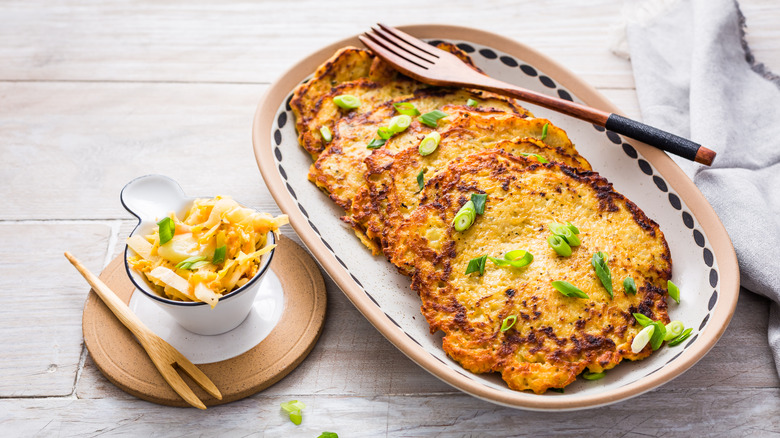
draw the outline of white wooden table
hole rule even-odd
[[[61,254],[69,249],[97,273],[122,250],[123,242],[134,222],[119,202],[119,190],[132,178],[152,172],[173,176],[189,194],[230,194],[262,211],[279,212],[262,181],[251,148],[251,120],[259,98],[270,83],[297,60],[320,46],[364,30],[377,21],[398,24],[433,22],[466,25],[500,33],[546,52],[600,89],[631,116],[640,117],[629,62],[610,54],[612,29],[620,20],[621,0],[550,2],[451,1],[445,2],[395,1],[394,6],[370,7],[363,1],[245,2],[103,2],[8,0],[0,3],[0,287],[0,436],[318,436],[323,430],[338,432],[340,436],[585,436],[662,435],[666,436],[767,435],[780,433],[780,383],[766,341],[768,301],[743,290],[733,321],[721,340],[705,358],[682,377],[648,394],[609,407],[570,413],[534,413],[503,408],[465,395],[436,380],[400,353],[366,322],[328,277],[328,317],[320,342],[302,365],[276,385],[253,397],[205,411],[158,406],[129,396],[109,383],[95,367],[83,345],[81,319],[88,286]],[[748,39],[758,59],[780,72],[780,7],[775,0],[742,0],[748,23]],[[293,398],[307,403],[302,426],[295,427],[282,413],[278,405]],[[288,226],[284,234],[298,240]]]

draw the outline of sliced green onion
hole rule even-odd
[[[476,217],[476,211],[473,202],[469,200],[460,209],[453,220],[453,224],[456,231],[462,232],[469,228],[473,223]]]
[[[406,102],[401,102],[395,103],[393,105],[396,111],[402,115],[415,116],[419,115],[420,113],[412,103]]]
[[[373,139],[367,146],[368,149],[376,149],[380,148],[385,145],[385,144],[387,140],[383,139]]]
[[[321,126],[320,131],[322,138],[325,142],[331,142],[332,140],[332,134],[330,130],[327,126]]]
[[[201,267],[208,265],[210,262],[203,260],[204,261],[199,261],[192,264],[187,268],[191,270],[196,270],[200,268]]]
[[[549,163],[549,160],[538,154],[532,153],[521,153],[522,156],[527,157],[531,157],[535,158],[538,162],[545,164],[545,163]]]
[[[567,227],[575,234],[580,234],[580,230],[573,224],[572,223],[567,221]]]
[[[673,298],[679,305],[680,302],[680,291],[678,287],[670,280],[669,279],[667,283],[669,296]]]
[[[553,281],[552,286],[557,290],[564,295],[568,297],[588,298],[590,297],[581,290],[572,284],[566,281]]]
[[[686,340],[690,336],[692,332],[692,328],[688,328],[679,336],[668,343],[669,346],[675,346],[681,343]]]
[[[476,107],[478,104],[478,102],[474,99],[469,98],[467,102],[467,106],[472,107]]]
[[[551,232],[555,235],[562,237],[572,247],[579,246],[581,242],[572,228],[567,225],[562,224],[555,222],[551,222],[548,226]]]
[[[205,260],[207,258],[204,256],[192,256],[178,263],[175,267],[175,269],[197,269],[192,267],[194,264]]]
[[[606,375],[605,372],[595,373],[593,373],[589,371],[585,371],[582,375],[583,378],[587,380],[592,380],[590,381],[602,379]]]
[[[412,118],[408,115],[401,115],[393,117],[390,121],[389,125],[389,129],[393,135],[404,131],[411,125]]]
[[[281,408],[288,413],[291,421],[292,422],[297,425],[300,425],[302,421],[302,411],[305,407],[305,404],[296,400],[291,400],[293,401],[282,403]]]
[[[417,181],[419,189],[417,193],[421,192],[424,187],[424,170],[421,170],[418,174],[416,180],[417,178]]]
[[[557,235],[551,235],[547,240],[550,247],[552,247],[558,255],[565,257],[571,256],[572,252],[571,248],[565,240],[561,237]]]
[[[517,316],[515,315],[510,315],[503,320],[501,328],[501,332],[505,332],[507,331],[514,326],[517,320]]]
[[[648,317],[643,314],[639,313],[634,313],[632,314],[638,323],[644,327],[645,327],[653,323],[653,321]]]
[[[226,249],[227,251],[226,245],[223,245],[223,246],[216,248],[211,263],[216,265],[217,264],[221,263],[225,260],[226,254]]]
[[[564,388],[548,388],[548,390],[559,393],[563,394],[564,392]]]
[[[476,213],[480,215],[484,213],[485,204],[486,202],[487,194],[471,194],[471,201],[473,202]]]
[[[655,329],[650,341],[651,346],[654,351],[658,349],[662,344],[664,340],[666,333],[666,329],[664,324],[660,322],[656,321],[651,324],[655,327]]]
[[[434,110],[424,114],[417,118],[420,122],[430,127],[435,128],[437,127],[438,120],[439,120],[448,116],[448,114],[443,112],[439,110]]]
[[[377,129],[377,135],[380,139],[385,140],[386,140],[390,139],[393,135],[393,133],[390,128],[386,127],[381,127]]]
[[[637,290],[635,282],[632,277],[626,277],[623,282],[623,285],[625,293],[628,294],[635,295],[637,292]]]
[[[503,259],[499,259],[491,257],[488,257],[492,262],[498,266],[510,266],[514,267],[519,268],[529,265],[533,260],[533,256],[530,252],[523,250],[515,250],[507,252],[504,256]]]
[[[641,330],[635,337],[632,343],[631,348],[633,353],[636,354],[640,353],[646,346],[650,341],[654,333],[655,329],[655,325],[648,325]]]
[[[316,438],[338,438],[338,434],[337,433],[324,431],[323,433]]]
[[[600,251],[593,255],[591,263],[595,271],[603,286],[607,291],[611,299],[613,296],[612,277],[607,262],[607,255]]]
[[[487,257],[488,256],[484,255],[470,260],[467,266],[466,275],[475,272],[479,272],[480,276],[484,274],[485,269],[485,265]]]
[[[680,321],[676,320],[671,322],[665,326],[666,330],[666,334],[664,337],[664,341],[670,341],[681,335],[685,329],[684,324]]]
[[[549,123],[545,123],[544,127],[543,125],[542,135],[540,139],[543,141],[546,139],[548,131]]]
[[[421,142],[418,149],[421,156],[426,156],[432,154],[437,148],[441,140],[441,136],[438,132],[434,131],[425,136]]]
[[[333,102],[338,106],[343,109],[354,109],[360,107],[361,103],[360,99],[355,96],[347,94],[343,94],[345,95],[340,95],[333,98]]]
[[[158,243],[161,245],[166,243],[171,240],[175,232],[175,224],[173,220],[169,217],[165,217],[157,223],[159,231],[160,242]]]

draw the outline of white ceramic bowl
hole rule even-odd
[[[218,303],[213,309],[205,302],[186,302],[170,300],[161,296],[153,291],[144,275],[130,268],[127,258],[131,249],[125,248],[125,267],[129,277],[138,290],[154,300],[180,325],[191,332],[203,335],[216,335],[230,331],[242,323],[251,310],[263,276],[268,270],[274,251],[270,251],[262,256],[257,274],[243,286],[221,297]],[[180,217],[191,208],[195,198],[187,197],[181,188],[174,180],[162,175],[146,175],[133,180],[124,187],[121,193],[121,201],[124,207],[140,221],[131,234],[147,235],[153,233],[159,219],[174,211]],[[274,232],[268,232],[269,245],[275,243]]]

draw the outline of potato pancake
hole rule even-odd
[[[310,168],[309,179],[328,194],[332,200],[348,211],[357,193],[365,184],[364,173],[366,169],[364,161],[374,150],[367,147],[371,140],[377,138],[377,129],[388,124],[392,117],[398,115],[393,104],[398,103],[410,103],[422,114],[454,103],[464,105],[471,99],[480,99],[481,106],[487,111],[508,111],[520,116],[528,114],[524,109],[515,105],[513,100],[487,92],[442,88],[428,88],[415,91],[413,96],[388,101],[372,108],[365,113],[356,112],[340,120],[336,129],[337,134],[333,140]],[[421,139],[433,129],[413,118],[412,123],[406,130],[393,136],[383,147],[376,149],[392,153],[417,146]],[[444,127],[450,117],[446,117],[438,124]]]
[[[332,98],[341,94],[352,94],[361,99],[363,111],[370,110],[373,106],[398,96],[409,95],[416,89],[427,88],[431,86],[413,80],[402,75],[366,50],[349,47],[341,49],[316,70],[312,78],[295,89],[290,104],[296,120],[296,128],[299,134],[299,143],[316,159],[325,146],[319,130],[324,126],[332,130],[336,120],[350,112],[341,110],[333,104]],[[454,54],[475,70],[479,71],[466,53],[450,43],[440,42],[436,47]],[[357,81],[353,86],[345,85]],[[368,93],[364,98],[363,93]]]
[[[417,149],[419,141],[399,152],[389,148],[379,149],[366,159],[365,187],[354,197],[351,223],[370,239],[378,242],[381,249],[388,255],[393,253],[394,235],[401,222],[417,207],[421,193],[418,178],[422,171],[423,180],[430,180],[452,160],[489,148],[498,148],[512,154],[537,154],[547,160],[590,171],[590,164],[578,154],[564,132],[544,119],[533,118],[529,119],[505,113],[483,114],[445,107],[445,112],[454,112],[453,120],[440,131],[441,143],[431,155],[422,156]],[[548,125],[544,141],[540,140],[545,125]]]
[[[669,323],[666,307],[666,284],[671,275],[671,255],[658,225],[596,173],[578,170],[554,163],[544,164],[494,149],[457,159],[425,185],[420,205],[400,227],[391,261],[414,272],[412,286],[422,300],[422,311],[433,332],[444,331],[443,349],[466,369],[476,373],[499,372],[511,389],[542,393],[550,388],[564,388],[586,369],[596,373],[612,368],[623,359],[637,360],[648,356],[652,350],[649,345],[637,354],[631,352],[631,343],[641,327],[631,314],[639,311],[653,320]],[[547,244],[552,221],[571,222],[579,228],[581,245],[574,248],[570,257],[561,257]],[[470,261],[485,255],[498,258],[509,251],[520,249],[533,253],[533,261],[523,268],[501,267],[488,260],[483,274],[465,274]],[[467,230],[456,232],[452,224],[455,214],[476,192],[488,195],[484,211]],[[614,290],[612,299],[595,274],[590,260],[597,251],[606,253]],[[555,280],[569,281],[588,295],[588,299],[564,296],[550,285]],[[639,288],[635,295],[627,294],[621,282],[631,276]],[[514,314],[515,325],[502,333],[502,321]]]

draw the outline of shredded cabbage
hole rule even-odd
[[[201,301],[215,307],[220,297],[247,283],[258,272],[261,256],[272,250],[275,246],[266,242],[268,232],[273,231],[278,237],[279,227],[289,222],[286,214],[275,217],[267,213],[261,213],[241,206],[229,197],[218,196],[212,199],[197,199],[181,221],[174,213],[168,214],[176,226],[173,239],[160,246],[158,228],[151,235],[130,237],[126,243],[133,253],[128,258],[129,266],[147,276],[153,289],[163,297],[179,301]],[[183,260],[196,256],[205,257],[205,262],[186,268],[176,269],[176,265]],[[226,247],[224,262],[213,263],[215,251],[222,246]]]

